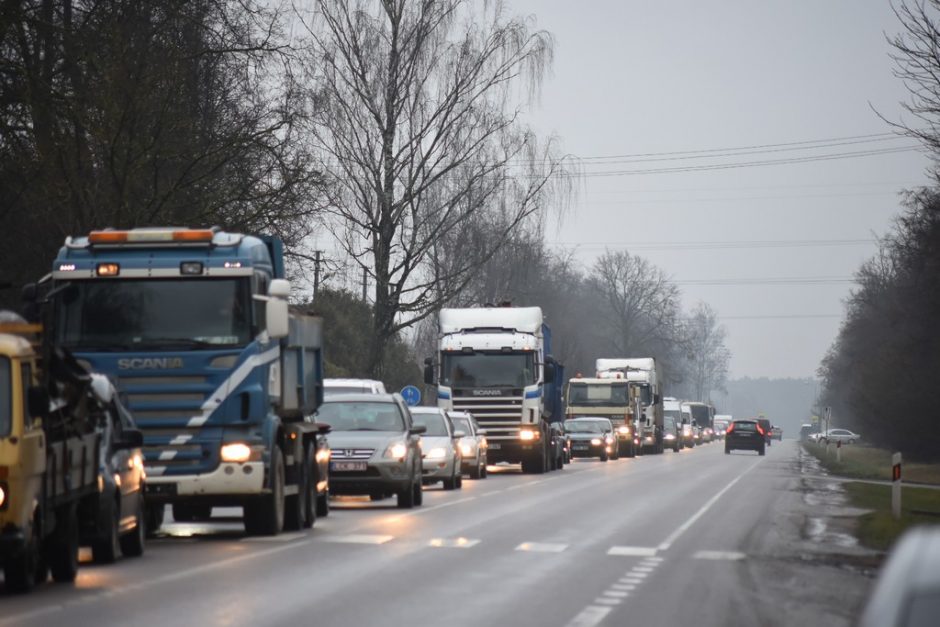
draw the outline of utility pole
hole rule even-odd
[[[313,293],[314,299],[318,292],[320,280],[321,255],[322,251],[319,250],[314,251],[315,256],[314,261],[314,278]]]
[[[368,277],[367,270],[364,266],[362,274],[362,301],[367,303],[367,285],[368,285],[367,281]]]

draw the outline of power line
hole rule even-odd
[[[842,283],[851,283],[856,280],[851,277],[769,277],[765,278],[741,278],[673,280],[672,284],[681,285],[722,286],[739,285],[774,286],[781,285],[806,285],[813,284],[826,285]]]
[[[768,320],[791,319],[823,319],[842,318],[843,314],[781,314],[777,315],[752,315],[730,316],[717,316],[721,320]]]
[[[726,241],[651,242],[571,242],[557,241],[549,244],[559,246],[572,246],[582,248],[623,248],[635,250],[715,250],[765,248],[798,248],[867,245],[878,243],[876,239],[862,239],[802,240],[774,240],[760,241],[750,240]]]

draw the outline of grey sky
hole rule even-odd
[[[530,118],[538,131],[560,135],[566,152],[583,157],[741,147],[882,133],[891,130],[873,113],[872,106],[891,120],[899,118],[906,90],[893,75],[885,34],[899,29],[889,4],[879,0],[772,0],[625,2],[621,0],[509,0],[512,13],[535,14],[538,25],[556,37],[555,67]],[[576,248],[578,257],[586,266],[608,245],[655,243],[658,247],[635,250],[665,269],[681,285],[687,307],[705,299],[725,318],[734,376],[812,376],[839,328],[840,318],[752,318],[758,316],[841,314],[851,282],[766,285],[696,285],[694,281],[806,277],[850,277],[861,262],[875,251],[875,243],[824,246],[699,249],[668,249],[660,243],[868,239],[886,232],[899,209],[899,190],[926,182],[927,157],[917,151],[868,157],[700,172],[586,178],[567,220],[547,234],[549,241]],[[711,160],[585,166],[584,171],[641,169],[828,154],[911,145],[913,140],[897,139],[876,143]]]

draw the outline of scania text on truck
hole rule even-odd
[[[636,421],[639,443],[638,453],[664,453],[663,432],[663,418],[662,375],[655,358],[640,358],[618,359],[602,358],[596,360],[595,366],[598,378],[625,378],[629,383],[637,388],[640,408]]]
[[[127,230],[102,230],[67,239],[54,263],[50,295],[53,299],[56,340],[94,371],[104,373],[116,383],[143,434],[150,524],[154,528],[163,519],[162,504],[172,504],[175,519],[187,521],[209,518],[212,506],[242,506],[246,532],[265,535],[312,525],[316,515],[328,510],[328,448],[323,436],[329,427],[317,425],[311,418],[322,399],[322,320],[289,307],[290,284],[285,278],[282,244],[278,238],[228,233],[218,229],[148,228]]]
[[[617,439],[619,454],[628,457],[635,456],[637,447],[633,403],[630,392],[629,383],[626,378],[593,378],[577,377],[568,380],[566,398],[566,419],[594,416],[608,418],[614,426],[614,431]]]
[[[524,473],[541,473],[552,468],[554,434],[550,423],[562,421],[561,392],[563,369],[551,357],[551,334],[539,307],[488,307],[443,309],[439,313],[439,350],[438,377],[435,377],[434,359],[428,358],[425,363],[425,382],[437,386],[438,405],[444,409],[470,412],[487,432],[488,460],[491,464],[499,462],[521,463]]]

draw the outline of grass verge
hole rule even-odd
[[[817,458],[822,466],[832,474],[842,476],[861,479],[884,480],[891,480],[891,463],[892,451],[859,444],[845,445],[841,448],[841,462],[836,462],[836,446],[831,444],[827,455],[825,446],[809,442],[803,444],[804,449]],[[905,461],[902,465],[903,481],[908,482],[940,485],[940,464],[910,463]]]
[[[853,506],[874,510],[860,517],[857,534],[860,543],[870,548],[887,551],[905,530],[915,525],[940,523],[940,490],[906,486],[902,488],[901,517],[896,521],[891,514],[891,486],[857,483],[846,483],[844,487]]]

